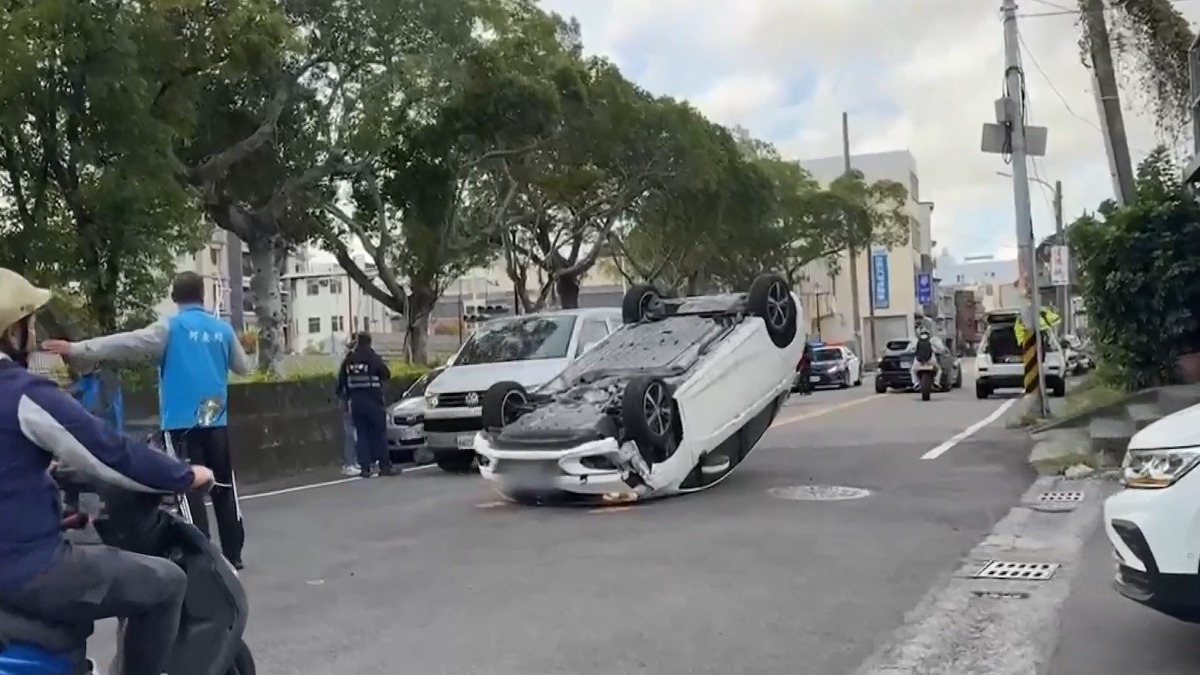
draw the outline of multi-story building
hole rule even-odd
[[[908,190],[908,242],[894,247],[873,246],[868,250],[857,252],[858,289],[863,345],[855,347],[868,356],[876,354],[876,346],[871,343],[871,315],[873,307],[875,341],[880,345],[891,339],[912,337],[917,319],[936,313],[937,302],[924,307],[917,304],[916,287],[918,275],[933,273],[931,226],[934,203],[922,200],[915,157],[907,150],[851,155],[851,166],[861,172],[868,182],[886,179],[902,183]],[[823,261],[812,262],[805,271],[806,279],[804,293],[820,299],[827,292],[832,298],[816,308],[814,319],[820,319],[822,339],[852,342],[855,332],[852,319],[853,305],[850,290],[850,265],[849,252],[840,255],[837,275],[831,274]],[[825,186],[845,173],[845,159],[841,156],[802,160],[800,164]]]
[[[404,326],[402,317],[362,290],[336,262],[316,261],[309,256],[294,261],[282,278],[283,285],[288,294],[288,350],[294,352],[316,352],[334,354],[340,353],[343,344],[354,333],[364,331],[374,334],[388,334],[402,332]],[[356,259],[360,268],[383,289],[383,284],[378,279],[376,267],[361,256]]]

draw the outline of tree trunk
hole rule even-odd
[[[247,241],[252,269],[250,287],[255,306],[258,328],[258,370],[277,377],[280,373],[284,342],[283,335],[284,309],[281,294],[281,271],[286,255],[286,247],[280,238],[271,236],[255,236]]]
[[[419,315],[407,322],[407,338],[412,363],[422,365],[430,363],[430,358],[428,352],[428,325],[429,321],[427,315]]]
[[[579,275],[559,275],[555,280],[556,289],[561,309],[575,309],[579,307],[580,280]]]
[[[438,296],[432,284],[425,281],[414,279],[410,283],[411,291],[407,303],[406,329],[407,333],[406,337],[409,343],[413,362],[419,364],[425,364],[429,363],[428,346],[428,331],[429,317],[436,303]]]

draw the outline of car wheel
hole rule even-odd
[[[963,384],[963,380],[961,368],[960,366],[956,374],[955,379],[953,383],[953,388],[962,388]]]
[[[624,296],[622,303],[622,319],[625,324],[633,324],[648,320],[654,320],[662,317],[664,313],[663,294],[657,287],[649,284],[639,284],[628,289]]]
[[[853,384],[857,387],[863,385],[862,369],[860,364],[856,372],[856,379]]]
[[[747,295],[747,303],[750,313],[763,319],[769,336],[777,348],[784,348],[790,345],[796,337],[798,328],[798,314],[795,301],[791,294],[787,280],[779,274],[761,274],[754,280]]]
[[[992,393],[992,389],[981,382],[977,382],[975,387],[976,393],[978,399],[985,399],[989,398]]]
[[[875,382],[875,392],[878,394],[883,394],[887,392],[887,387],[885,382],[882,377],[877,375]]]
[[[676,408],[670,389],[664,380],[654,377],[636,377],[627,384],[623,394],[622,405],[622,421],[627,437],[636,442],[645,457],[657,457],[670,451],[673,444]]]
[[[1060,379],[1053,383],[1051,387],[1051,395],[1058,398],[1065,397],[1066,393],[1066,386],[1065,379]]]
[[[838,384],[839,389],[848,389],[851,385],[851,377],[848,369],[843,375],[843,380]]]
[[[457,474],[467,474],[474,473],[477,469],[475,462],[475,452],[463,451],[457,452],[438,453],[435,460],[438,467],[446,473]]]
[[[503,381],[494,384],[485,391],[481,404],[482,428],[487,429],[500,429],[515,421],[523,414],[528,411],[529,401],[528,393],[522,385],[513,381]]]

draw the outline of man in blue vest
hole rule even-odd
[[[141,492],[181,492],[200,488],[212,482],[213,473],[200,465],[190,466],[120,434],[94,416],[52,382],[27,370],[28,358],[36,343],[34,315],[50,298],[50,291],[37,287],[13,271],[0,268],[0,449],[0,604],[14,612],[79,631],[79,666],[83,668],[83,649],[96,621],[113,617],[128,619],[123,637],[124,675],[159,675],[166,670],[178,628],[187,585],[186,574],[170,560],[145,556],[100,545],[71,545],[59,532],[63,516],[57,486],[49,470],[52,460],[63,463],[102,482]]]
[[[236,569],[243,568],[241,556],[245,535],[228,440],[226,412],[205,428],[196,428],[196,411],[204,400],[212,398],[227,401],[229,371],[247,375],[250,371],[249,361],[232,327],[203,308],[205,289],[203,278],[191,271],[176,275],[172,288],[172,298],[179,310],[175,316],[158,321],[143,329],[72,343],[55,340],[44,341],[43,348],[58,354],[91,361],[111,360],[132,361],[149,358],[158,362],[160,377],[159,387],[161,427],[171,447],[194,463],[209,467],[216,476],[211,496],[223,553]],[[202,495],[188,494],[188,502],[195,525],[210,537],[207,513]]]

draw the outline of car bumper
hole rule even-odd
[[[426,445],[426,439],[422,424],[408,425],[394,425],[390,424],[387,430],[387,441],[389,449],[395,450],[404,449],[414,449]]]
[[[840,386],[846,382],[846,371],[842,370],[835,371],[813,372],[807,375],[803,375],[796,373],[793,380],[793,388],[801,388],[805,383],[805,377],[809,386]]]
[[[1006,389],[1010,388],[1023,389],[1024,385],[1024,374],[990,374],[986,372],[977,373],[976,379],[977,383],[987,386],[993,389]],[[1045,372],[1045,380],[1048,385],[1053,386],[1062,382],[1064,380],[1060,372]]]
[[[595,458],[605,459],[611,466],[621,466],[627,460],[614,439],[603,439],[560,450],[507,450],[493,447],[482,434],[476,438],[475,450],[480,458],[480,474],[487,480],[493,482],[503,493],[534,492],[565,492],[605,502],[622,502],[635,501],[647,495],[647,491],[631,488],[628,469],[598,469],[583,465],[585,460]]]
[[[893,370],[881,370],[876,375],[876,379],[881,382],[885,388],[912,388],[912,376],[909,370],[906,369],[901,371]]]
[[[1199,507],[1195,503],[1194,490],[1181,485],[1191,477],[1193,483],[1200,483],[1200,477],[1185,476],[1180,483],[1164,489],[1127,489],[1110,497],[1104,504],[1104,527],[1116,561],[1115,590],[1125,597],[1169,616],[1189,622],[1200,623],[1200,565],[1196,558],[1197,541],[1189,536],[1196,530]]]

